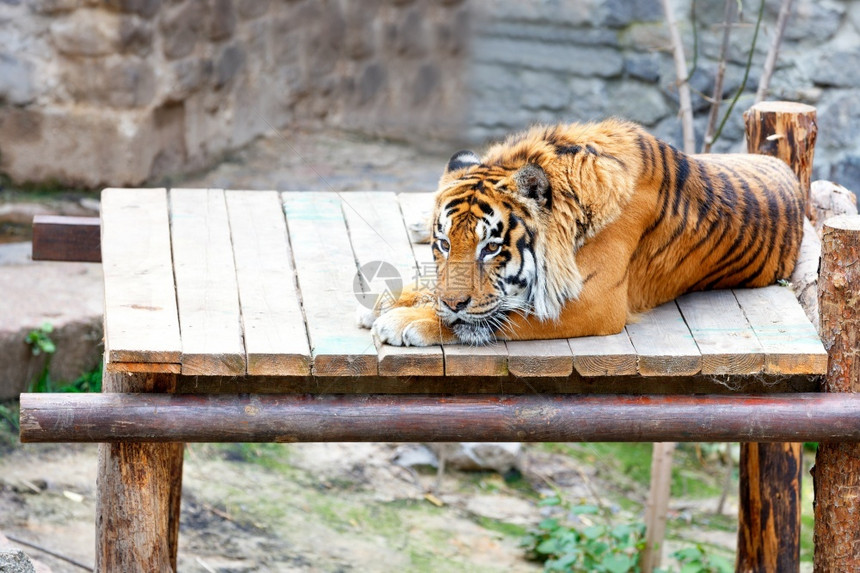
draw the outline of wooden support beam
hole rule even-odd
[[[822,259],[819,283],[819,306],[821,314],[820,333],[825,346],[829,351],[829,364],[824,386],[825,395],[832,398],[855,399],[860,389],[860,293],[860,221],[860,216],[843,216],[830,218],[823,226]],[[822,440],[817,451],[815,466],[812,472],[815,496],[814,567],[816,571],[860,571],[860,521],[857,517],[860,497],[860,444]]]
[[[96,217],[80,217],[35,215],[33,223],[32,260],[80,262],[101,262],[100,218]]]
[[[800,505],[802,460],[800,444],[763,444],[741,443],[740,494],[738,543],[736,567],[738,571],[752,571],[769,573],[798,571],[800,562]],[[807,215],[812,211],[809,196],[812,162],[817,131],[815,107],[791,102],[763,102],[753,106],[744,114],[748,152],[773,156],[781,159],[791,167],[799,179],[805,200]]]
[[[183,455],[184,445],[173,440],[161,440],[168,443],[147,443],[127,441],[100,444],[97,483],[96,524],[96,572],[131,571],[176,571],[179,527]],[[110,398],[129,395],[112,392],[159,392],[172,391],[177,376],[169,374],[126,374],[106,372],[104,376],[104,394],[92,394],[93,397]]]
[[[185,395],[108,393],[104,394],[21,394],[21,442],[226,442],[375,441],[605,441],[646,442],[665,441],[860,441],[860,395],[827,395],[812,393],[773,395],[645,395],[417,395]]]

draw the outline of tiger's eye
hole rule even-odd
[[[482,249],[481,254],[481,258],[498,253],[501,248],[501,243],[487,243]]]
[[[439,242],[438,242],[440,250],[444,252],[448,252],[450,248],[450,244],[447,240],[443,239],[439,239]]]

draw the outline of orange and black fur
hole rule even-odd
[[[618,333],[631,317],[692,290],[766,286],[791,275],[802,236],[802,196],[797,179],[789,167],[775,158],[755,155],[686,155],[629,122],[611,120],[600,123],[535,127],[489,149],[482,160],[470,152],[455,153],[440,181],[432,221],[433,249],[438,271],[435,292],[407,291],[391,309],[379,309],[365,322],[383,342],[400,345],[424,345],[455,342],[482,344],[495,339],[542,339]]]

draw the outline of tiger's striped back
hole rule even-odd
[[[630,262],[631,286],[629,290],[631,311],[645,310],[691,290],[765,286],[789,277],[793,269],[802,237],[803,200],[797,178],[788,166],[778,159],[757,155],[687,155],[655,139],[645,148],[640,181],[649,181],[658,189],[653,218],[644,229]]]

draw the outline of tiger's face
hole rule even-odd
[[[534,218],[546,209],[550,190],[546,175],[539,166],[529,165],[516,169],[483,165],[472,152],[460,152],[453,156],[441,181],[434,212],[432,246],[437,268],[437,312],[441,320],[452,329],[462,342],[477,345],[492,342],[496,331],[504,330],[510,312],[530,312],[538,270],[536,263]]]

